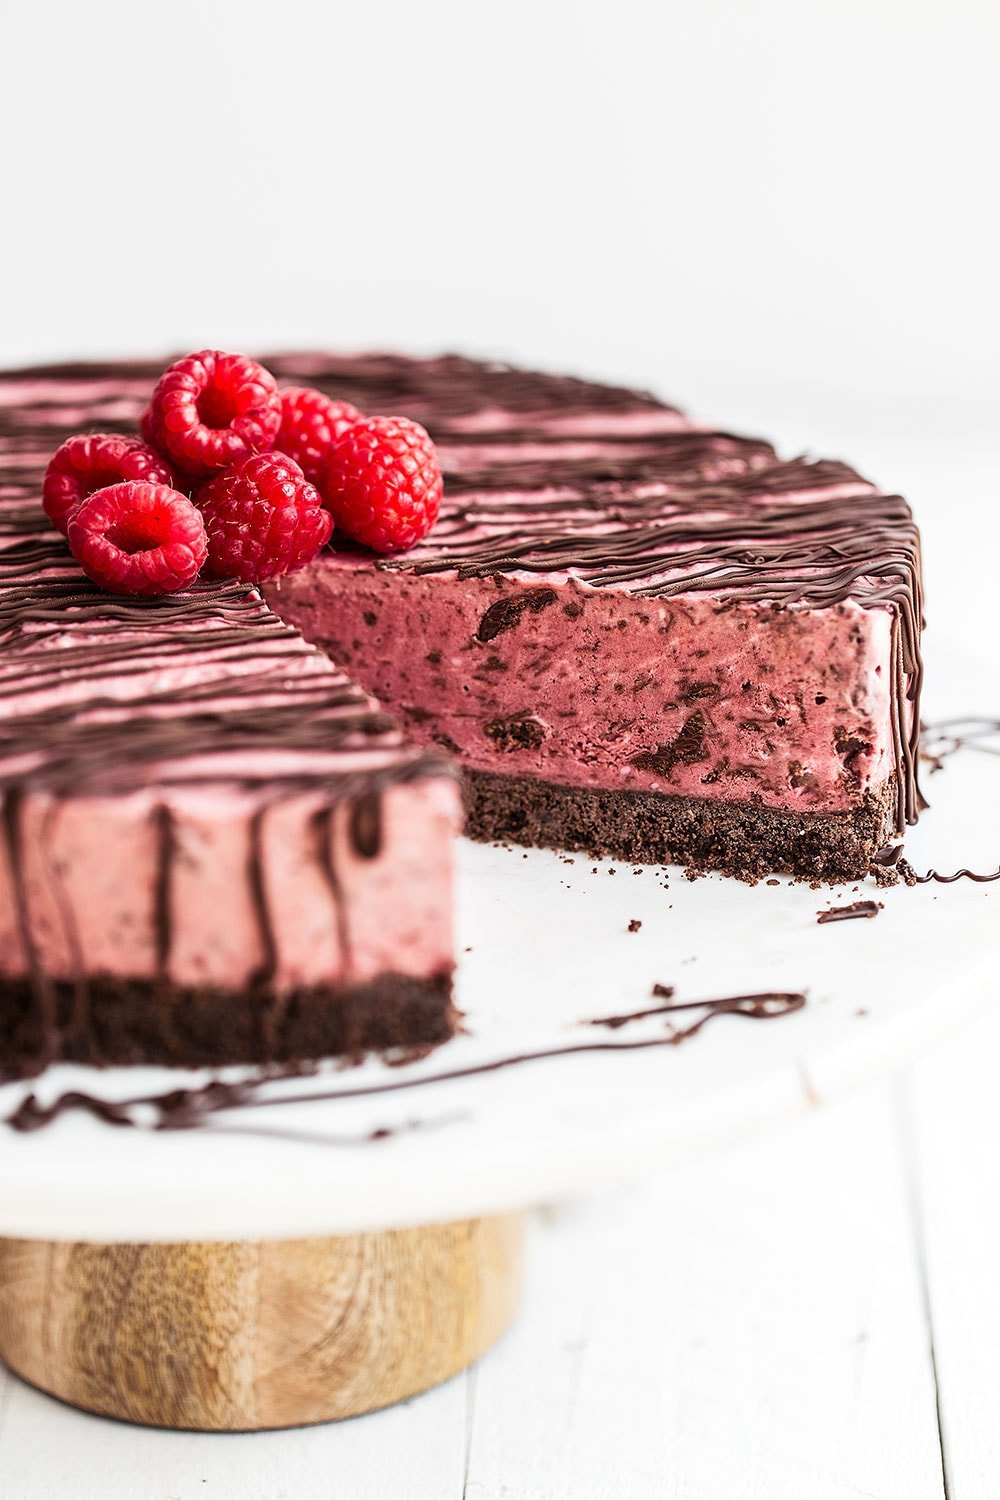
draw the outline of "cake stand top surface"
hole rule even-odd
[[[1000,884],[815,890],[783,880],[752,887],[712,875],[690,882],[678,869],[634,868],[548,852],[463,845],[460,852],[459,996],[467,1030],[431,1056],[393,1069],[381,1060],[271,1087],[275,1093],[334,1091],[381,1083],[415,1084],[379,1094],[220,1112],[190,1131],[117,1128],[75,1111],[31,1135],[0,1127],[0,1235],[54,1239],[153,1240],[280,1238],[352,1232],[496,1213],[586,1193],[747,1134],[752,1128],[815,1106],[900,1064],[972,1013],[996,991],[995,956]],[[969,754],[931,779],[934,808],[907,840],[907,855],[916,867],[995,869],[1000,839],[995,761]],[[805,992],[804,1008],[768,1021],[721,1014],[681,1045],[561,1056],[426,1085],[416,1081],[541,1048],[662,1038],[706,1013],[695,1010],[631,1021],[615,1029],[592,1026],[593,1019],[655,1007],[654,984],[672,986],[680,1003],[755,992]],[[169,1089],[204,1077],[151,1069],[94,1071],[61,1066],[33,1085],[42,1101],[75,1087],[116,1100]],[[874,919],[817,923],[817,912],[862,898],[884,903]],[[0,1090],[0,1113],[8,1116],[25,1090],[14,1084]]]

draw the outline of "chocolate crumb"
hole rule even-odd
[[[641,929],[642,923],[640,919],[630,919],[628,926],[628,932],[633,933],[637,932]]]
[[[479,624],[477,635],[479,641],[485,643],[492,641],[500,634],[517,626],[525,612],[537,613],[556,601],[557,595],[553,588],[535,588],[519,595],[498,600],[486,610]]]
[[[535,749],[541,745],[546,736],[545,726],[538,718],[530,714],[520,714],[505,718],[497,718],[483,724],[483,731],[498,750],[508,753],[524,749]]]
[[[652,996],[656,998],[669,999],[673,997],[675,993],[675,987],[671,985],[667,985],[657,982],[653,984],[651,992]]]

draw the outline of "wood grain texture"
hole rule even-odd
[[[941,1444],[950,1500],[995,1500],[1000,1491],[1000,1291],[1000,1162],[996,1150],[1000,1131],[1000,1097],[995,1080],[1000,1051],[1000,1006],[995,1006],[973,1027],[915,1069],[903,1099],[904,1127],[913,1130],[912,1172],[917,1224],[925,1270],[929,1319],[933,1332],[933,1360],[937,1384]]]
[[[443,1381],[478,1358],[507,1327],[518,1301],[522,1226],[518,1215],[355,1236],[254,1244],[96,1245],[0,1240],[0,1357],[24,1379],[78,1407],[138,1423],[179,1429],[245,1431],[322,1422],[387,1406]]]

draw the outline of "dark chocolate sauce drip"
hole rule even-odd
[[[169,979],[169,965],[172,942],[172,873],[175,854],[175,835],[173,813],[166,804],[160,804],[155,815],[158,845],[155,906],[156,970],[160,982],[165,985]]]
[[[357,798],[352,807],[350,824],[353,847],[360,856],[366,859],[377,858],[382,846],[382,814],[380,797],[365,793]]]
[[[352,945],[345,893],[337,865],[334,842],[335,832],[335,810],[331,808],[322,808],[313,817],[313,829],[317,852],[317,861],[324,874],[332,899],[337,927],[339,951],[350,967]]]
[[[876,917],[883,908],[883,903],[872,900],[864,900],[838,907],[833,907],[817,913],[817,923],[821,925],[848,920],[872,918]]]
[[[35,1003],[38,1028],[38,1065],[41,1070],[54,1055],[58,1033],[56,1001],[52,985],[41,964],[31,922],[25,874],[25,852],[22,828],[24,792],[18,787],[8,787],[3,796],[2,815],[7,860],[12,889],[18,938],[28,969],[28,974]]]
[[[695,1021],[666,1035],[629,1041],[583,1042],[554,1045],[418,1077],[402,1077],[379,1083],[343,1088],[324,1088],[292,1095],[277,1096],[261,1095],[262,1087],[277,1080],[316,1077],[315,1066],[290,1067],[238,1082],[212,1081],[202,1086],[110,1102],[79,1091],[70,1091],[45,1105],[31,1092],[4,1122],[19,1132],[37,1131],[68,1113],[83,1111],[110,1125],[162,1130],[195,1128],[209,1117],[238,1108],[259,1108],[372,1097],[452,1082],[547,1060],[606,1052],[629,1052],[677,1046],[698,1034],[712,1020],[725,1014],[755,1020],[777,1019],[802,1009],[807,1004],[805,993],[766,992],[665,1005],[630,1017],[606,1017],[590,1024],[621,1025],[647,1014],[666,1015],[672,1012],[702,1011]]]
[[[255,811],[250,821],[250,834],[247,876],[262,946],[262,961],[253,978],[252,987],[269,990],[274,982],[278,964],[278,952],[266,886],[265,861],[263,844],[265,820],[270,807],[266,805]]]
[[[70,1037],[84,1037],[89,1029],[90,1009],[90,986],[80,933],[75,913],[60,870],[52,856],[52,833],[64,805],[61,800],[52,803],[43,819],[40,837],[40,854],[45,866],[52,892],[59,914],[70,962],[73,990],[72,1007],[67,1030]]]

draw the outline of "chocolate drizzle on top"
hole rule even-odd
[[[568,1042],[426,1075],[398,1077],[388,1081],[339,1088],[334,1085],[300,1093],[277,1095],[261,1092],[274,1081],[316,1077],[316,1068],[308,1065],[269,1070],[247,1080],[234,1082],[215,1080],[199,1087],[146,1095],[119,1101],[101,1099],[81,1091],[68,1091],[46,1105],[30,1092],[4,1123],[22,1133],[38,1131],[66,1114],[83,1111],[110,1125],[163,1130],[191,1129],[203,1124],[209,1117],[235,1109],[272,1107],[373,1097],[452,1082],[548,1060],[595,1053],[637,1051],[677,1046],[698,1034],[711,1020],[725,1015],[757,1020],[777,1019],[802,1009],[808,1003],[804,993],[768,992],[666,1004],[622,1016],[602,1017],[586,1024],[617,1029],[634,1020],[680,1012],[698,1012],[695,1021],[662,1035],[627,1041]]]

